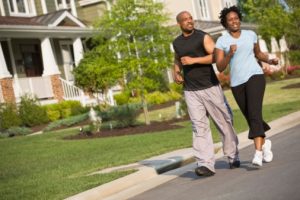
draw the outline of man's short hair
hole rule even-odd
[[[181,12],[177,14],[176,19],[177,22],[180,22],[181,20],[181,15],[185,13],[191,14],[187,11],[181,11]]]

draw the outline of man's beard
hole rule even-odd
[[[193,29],[182,29],[183,32],[189,34],[193,32],[194,31],[194,27]]]

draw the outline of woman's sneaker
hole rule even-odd
[[[264,145],[262,146],[263,156],[263,161],[266,162],[271,162],[273,159],[273,154],[271,150],[271,145],[272,147],[271,141],[268,139],[266,139]]]
[[[256,150],[254,157],[252,161],[252,164],[256,166],[262,166],[263,154],[263,152],[261,151]]]

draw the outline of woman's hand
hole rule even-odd
[[[268,62],[268,64],[273,65],[277,65],[279,61],[278,58],[272,58],[274,59],[269,59]]]
[[[237,49],[237,45],[236,44],[232,44],[231,46],[230,44],[230,49],[229,54],[231,58],[235,53]]]

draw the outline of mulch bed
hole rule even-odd
[[[165,121],[159,122],[153,122],[152,121],[150,125],[142,125],[136,126],[117,129],[107,130],[101,130],[100,132],[94,133],[80,133],[76,135],[73,135],[65,137],[64,139],[76,140],[77,139],[87,139],[98,138],[109,137],[118,136],[131,135],[149,133],[153,133],[161,131],[170,130],[181,128],[183,127],[179,125],[174,124],[177,122],[184,121],[188,120],[188,117],[184,117],[184,118]]]

